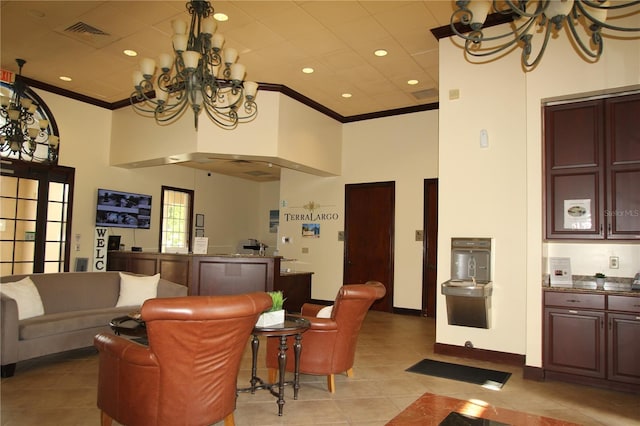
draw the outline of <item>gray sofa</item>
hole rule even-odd
[[[14,282],[29,276],[35,285],[41,298],[45,314],[18,320],[18,306],[14,299],[0,292],[0,349],[2,377],[9,377],[14,374],[17,362],[64,351],[93,346],[93,336],[102,332],[110,332],[109,321],[115,317],[125,315],[139,308],[139,306],[128,306],[116,307],[120,293],[120,276],[118,272],[70,272],[64,273],[29,274],[0,277],[0,283]],[[160,278],[157,288],[157,297],[175,297],[187,295],[187,287]]]

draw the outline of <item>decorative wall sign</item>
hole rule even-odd
[[[320,236],[320,224],[307,223],[302,225],[302,237],[307,238],[319,238]]]
[[[102,272],[106,271],[107,263],[107,238],[108,228],[104,227],[96,227],[95,229],[93,271],[98,272]]]
[[[339,220],[339,214],[335,212],[330,212],[326,213],[322,212],[316,212],[316,210],[325,209],[331,207],[336,207],[333,205],[324,206],[314,201],[310,201],[302,206],[291,206],[290,209],[303,209],[307,211],[302,213],[283,213],[284,220],[287,222],[292,221],[306,221],[310,222],[329,221],[334,221]]]

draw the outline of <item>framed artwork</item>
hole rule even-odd
[[[195,226],[198,227],[204,227],[204,215],[202,214],[196,214]]]
[[[204,228],[200,228],[195,230],[195,236],[198,237],[204,237]]]

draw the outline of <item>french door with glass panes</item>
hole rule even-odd
[[[69,270],[72,199],[75,168],[8,160],[2,160],[0,183],[0,275],[25,274],[41,272],[61,272]]]

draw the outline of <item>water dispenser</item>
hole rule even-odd
[[[482,328],[489,328],[491,300],[490,299],[493,288],[491,280],[491,238],[452,238],[451,247],[451,279],[441,284],[441,293],[446,296],[448,323],[454,325]]]

